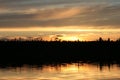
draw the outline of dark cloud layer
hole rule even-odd
[[[45,27],[54,26],[52,27],[73,26],[91,26],[99,28],[104,28],[100,26],[109,26],[113,28],[120,28],[120,6],[120,1],[118,0],[0,0],[0,26],[1,28],[20,27],[32,27],[36,26]]]

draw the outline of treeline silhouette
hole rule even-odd
[[[11,64],[17,65],[22,64],[39,64],[52,62],[55,63],[64,62],[81,61],[99,62],[110,63],[120,63],[120,40],[114,41],[112,41],[109,39],[105,41],[106,40],[102,40],[102,38],[98,38],[100,39],[96,41],[0,41],[0,63],[1,65],[6,64],[10,65]]]

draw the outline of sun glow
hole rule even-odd
[[[27,38],[26,35],[31,37],[30,33],[31,35],[32,33],[32,38],[33,36],[36,37],[41,37],[40,39],[50,41],[50,40],[54,41],[55,40],[70,41],[91,41],[96,40],[100,37],[101,37],[105,40],[107,40],[109,38],[112,40],[117,40],[115,39],[119,38],[120,34],[120,29],[114,28],[115,29],[108,28],[110,29],[106,28],[108,29],[91,28],[93,27],[89,28],[84,28],[80,26],[80,27],[75,26],[63,27],[65,26],[61,27],[53,27],[49,26],[51,27],[37,27],[21,28],[1,28],[0,31],[3,35],[1,36],[6,36],[6,32],[7,32],[7,36],[13,37],[15,36],[19,37],[22,36]],[[22,34],[24,31],[24,36],[23,34],[17,35],[17,34],[21,32]],[[5,34],[2,33],[4,32]],[[62,36],[57,36],[60,35]],[[10,32],[12,32],[11,34]],[[14,33],[13,35],[13,31]],[[51,37],[52,35],[52,39]],[[9,34],[8,33],[9,31]],[[113,35],[110,35],[111,34]]]
[[[79,40],[79,38],[75,36],[65,36],[67,37],[62,37],[62,40],[71,41],[75,41]]]

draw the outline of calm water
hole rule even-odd
[[[15,68],[10,67],[6,68],[1,68],[0,71],[0,80],[120,80],[120,68],[119,66],[115,64],[110,66],[102,66],[102,70],[99,65],[95,64],[78,63],[70,63],[72,64],[67,64],[51,65],[44,65],[40,67],[32,66],[33,67],[28,66],[16,67],[17,68],[13,67]]]

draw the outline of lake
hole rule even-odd
[[[32,66],[24,65],[20,67],[10,67],[0,68],[0,80],[120,80],[120,69],[119,65],[115,64],[109,65],[103,65],[95,63],[85,63],[79,62],[81,63],[66,63],[56,64],[52,64],[38,65],[40,66],[36,65]]]

